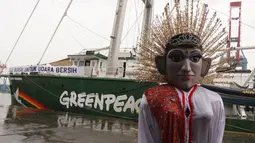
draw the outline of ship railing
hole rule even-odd
[[[247,86],[249,84],[254,84],[254,82],[251,82],[251,79],[254,78],[255,72],[255,67],[247,79],[244,83],[243,86]]]

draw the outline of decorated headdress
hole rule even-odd
[[[180,0],[175,0],[174,6],[171,10],[168,3],[165,8],[162,16],[157,16],[153,23],[149,27],[147,32],[143,34],[139,47],[139,60],[136,73],[136,79],[139,81],[166,82],[165,76],[160,74],[157,70],[155,62],[155,57],[164,55],[167,45],[176,46],[185,44],[198,46],[199,49],[200,47],[204,58],[211,58],[212,62],[211,68],[206,76],[199,83],[213,83],[215,78],[220,78],[224,75],[215,72],[216,68],[221,66],[226,63],[229,63],[231,59],[219,60],[217,59],[224,54],[219,51],[226,47],[228,38],[225,28],[222,28],[222,24],[219,18],[216,18],[216,12],[209,18],[209,12],[208,5],[197,2],[195,7],[193,0],[186,0],[186,4],[182,10],[180,3]]]

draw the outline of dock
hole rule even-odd
[[[77,114],[58,112],[41,110],[32,108],[21,107],[17,106],[4,106],[0,107],[1,113],[0,121],[1,121],[0,133],[0,137],[1,141],[6,142],[43,142],[74,143],[116,143],[133,143],[137,142],[137,131],[133,129],[137,128],[137,123],[132,122],[123,120],[116,119],[112,119],[100,117],[88,116]]]

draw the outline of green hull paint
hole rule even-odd
[[[73,112],[78,113],[95,115],[102,116],[108,116],[121,118],[135,120],[137,119],[138,115],[136,112],[137,106],[135,102],[139,103],[139,99],[141,99],[143,92],[147,89],[158,84],[154,83],[139,83],[132,80],[120,79],[96,78],[75,77],[57,76],[41,76],[31,75],[27,76],[15,75],[10,76],[11,84],[11,92],[14,96],[18,88],[20,92],[21,92],[33,98],[45,106],[51,109],[56,111]],[[226,130],[229,131],[242,132],[255,133],[255,121],[234,119],[226,118]],[[106,109],[107,105],[103,103],[103,107],[99,108],[100,106],[99,104],[102,100],[102,96],[106,96],[105,97],[104,101],[109,100],[109,110]],[[30,107],[35,107],[24,100],[20,100],[26,105]],[[65,105],[60,104],[60,102],[66,103],[71,100],[73,102],[68,104],[69,108]],[[111,103],[115,100],[111,98],[113,97],[119,102]],[[79,103],[77,102],[78,96],[84,98],[80,98]],[[96,97],[96,94],[90,94],[92,93],[98,93],[99,96]],[[65,98],[60,99],[61,95],[64,95]],[[63,94],[65,90],[69,95]],[[74,103],[79,104],[80,107],[74,105]],[[130,95],[134,97],[135,101],[130,97]],[[97,97],[97,104],[94,103]],[[89,107],[85,107],[86,104],[91,106]],[[87,94],[78,94],[84,92]],[[88,100],[88,95],[90,97]],[[72,99],[76,99],[75,101]]]
[[[86,107],[76,107],[73,105],[68,108],[65,106],[60,104],[60,97],[63,92],[67,90],[69,97],[73,90],[76,94],[77,97],[79,93],[85,92],[87,94],[92,93],[105,94],[111,94],[116,96],[127,95],[127,99],[120,100],[119,102],[124,101],[125,105],[117,107],[122,108],[128,103],[126,103],[130,96],[134,97],[135,101],[139,100],[142,96],[143,92],[150,87],[155,86],[155,83],[139,83],[132,80],[126,80],[94,78],[69,77],[65,77],[39,76],[19,76],[22,80],[18,79],[17,76],[11,76],[19,80],[11,80],[12,87],[12,93],[15,93],[17,89],[21,92],[33,98],[50,109],[58,111],[75,112],[79,113],[100,115],[120,117],[130,119],[137,119],[136,109],[131,111],[131,108],[127,108],[126,112],[115,112],[114,107],[114,103],[110,105],[109,111],[106,110],[106,105],[104,105],[103,109],[97,109]],[[91,98],[95,101],[95,96]],[[133,103],[131,98],[129,102]],[[90,105],[94,107],[94,103]],[[99,107],[99,105],[96,106]]]
[[[239,132],[254,133],[255,133],[255,121],[253,120],[236,119],[231,118],[227,118],[226,123],[226,130],[228,131]]]

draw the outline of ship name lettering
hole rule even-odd
[[[85,92],[79,93],[78,94],[72,90],[69,94],[68,91],[64,91],[61,95],[59,100],[61,105],[65,106],[67,108],[75,107],[84,108],[94,108],[91,110],[101,110],[110,111],[111,109],[115,111],[116,112],[126,112],[129,108],[132,114],[133,113],[137,110],[138,110],[141,99],[135,100],[134,96],[120,95],[117,96],[113,94],[106,94],[90,93],[86,94]]]

